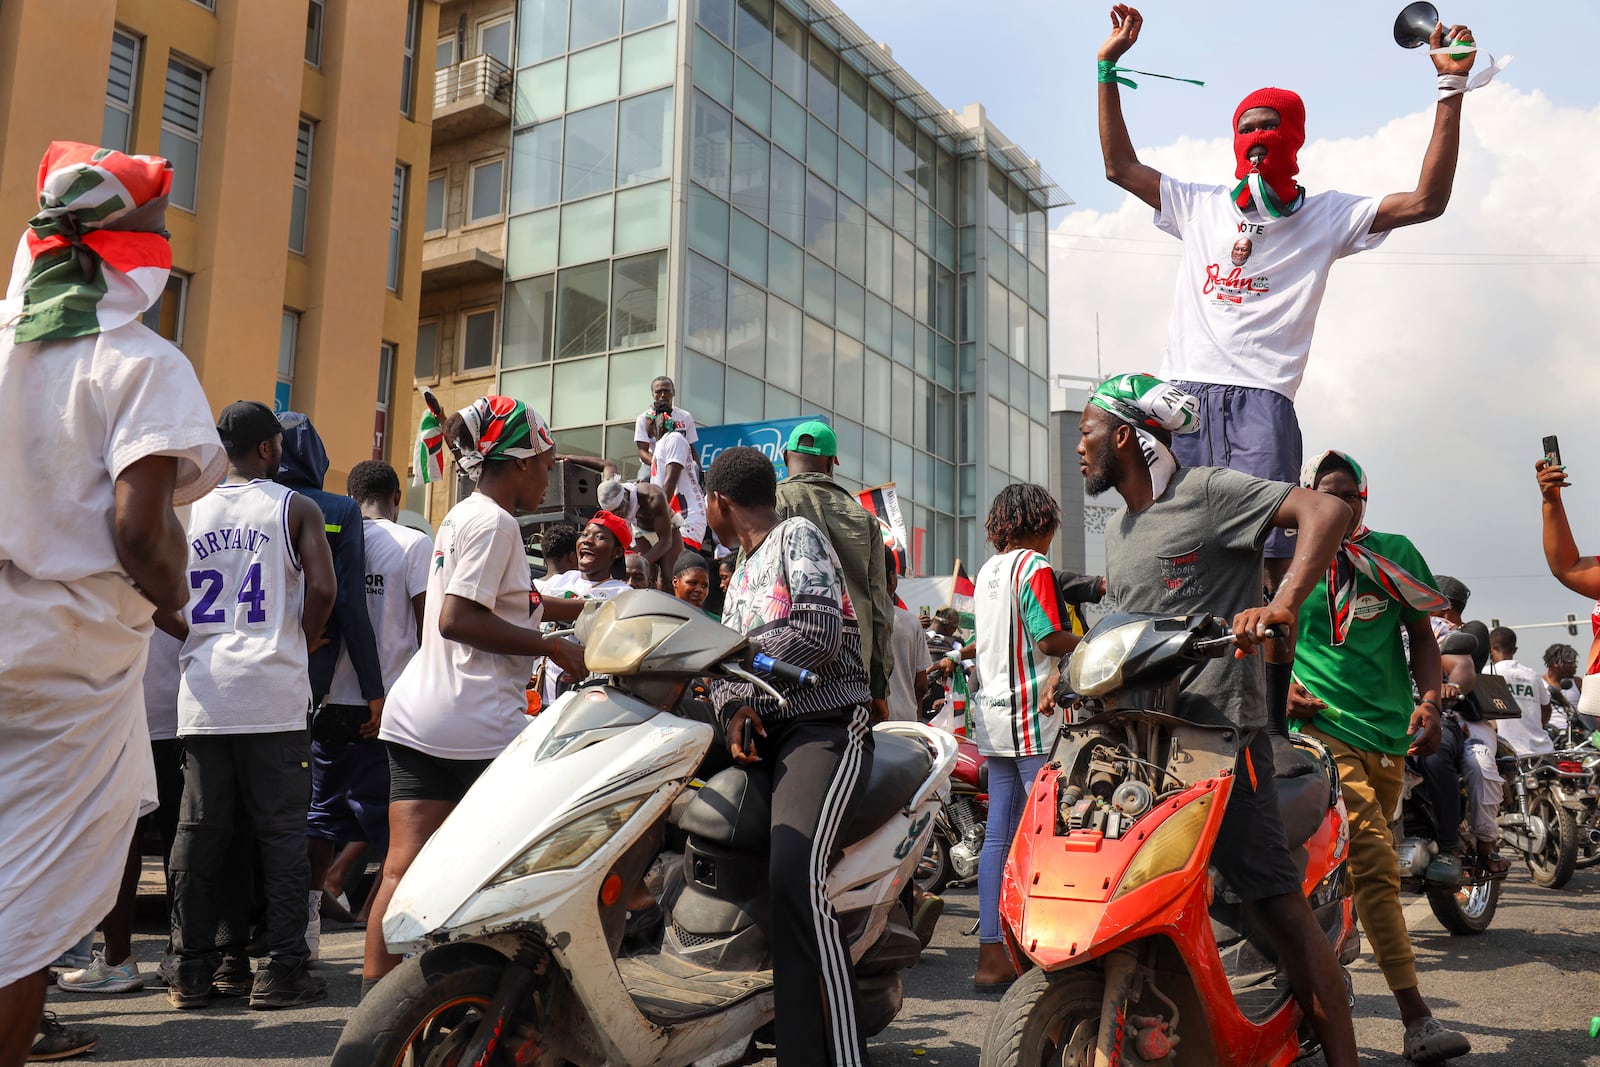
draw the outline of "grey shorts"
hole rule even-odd
[[[1210,861],[1242,901],[1258,901],[1301,891],[1301,871],[1289,852],[1277,798],[1274,761],[1270,737],[1265,730],[1247,731],[1247,739],[1236,760],[1234,782]]]
[[[1201,428],[1198,433],[1173,437],[1172,452],[1183,467],[1223,466],[1257,477],[1298,485],[1303,455],[1302,436],[1292,400],[1268,389],[1175,380],[1172,384],[1200,399]],[[1273,529],[1264,547],[1265,558],[1289,559],[1294,556],[1294,541],[1281,530]]]

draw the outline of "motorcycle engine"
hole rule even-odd
[[[1437,851],[1437,847],[1432,841],[1417,837],[1405,837],[1398,842],[1396,847],[1400,877],[1405,878],[1423,878],[1434,855]]]

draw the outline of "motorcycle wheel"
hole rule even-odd
[[[915,868],[914,877],[915,884],[924,892],[936,895],[942,893],[956,875],[949,852],[950,842],[940,830],[936,829],[930,836],[923,855]]]
[[[365,996],[352,1013],[332,1054],[331,1067],[456,1067],[496,993],[503,969],[486,961],[472,960],[448,969],[423,966],[427,953],[406,959]]]
[[[1431,909],[1438,920],[1451,934],[1467,936],[1481,934],[1488,929],[1496,912],[1503,879],[1489,878],[1475,869],[1476,863],[1469,863],[1467,873],[1474,880],[1456,889],[1439,886],[1430,886],[1425,893]]]
[[[1556,803],[1549,793],[1541,792],[1530,799],[1530,813],[1544,820],[1546,827],[1545,848],[1537,855],[1531,853],[1523,855],[1535,884],[1545,888],[1560,889],[1570,880],[1576,867],[1577,849],[1577,831],[1576,820],[1570,810]]]
[[[1034,968],[1017,979],[1005,994],[987,1030],[980,1053],[979,1067],[1033,1067],[1040,1064],[1059,1064],[1063,1067],[1089,1067],[1093,1064],[1104,990],[1103,978],[1098,970],[1075,968],[1053,974]]]

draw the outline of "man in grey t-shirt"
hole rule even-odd
[[[1172,433],[1198,431],[1197,401],[1175,388],[1148,375],[1121,375],[1102,384],[1091,397],[1080,420],[1079,462],[1089,496],[1115,489],[1125,504],[1106,525],[1107,583],[1123,610],[1170,614],[1209,613],[1231,621],[1242,663],[1228,657],[1208,662],[1185,677],[1181,700],[1184,714],[1199,721],[1232,722],[1244,732],[1232,788],[1211,861],[1271,937],[1298,999],[1307,1009],[1330,1067],[1354,1067],[1358,1060],[1340,967],[1301,890],[1299,869],[1289,855],[1276,798],[1264,669],[1252,653],[1270,627],[1292,632],[1300,606],[1330,562],[1351,516],[1344,503],[1322,494],[1218,468],[1179,469],[1170,449]],[[1261,606],[1262,546],[1273,528],[1298,529],[1295,558],[1270,603]],[[1283,699],[1271,709],[1275,722],[1283,722]]]

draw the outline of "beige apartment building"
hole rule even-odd
[[[427,38],[433,58],[431,150],[423,200],[423,242],[414,370],[416,383],[433,388],[446,410],[454,410],[495,389],[502,324],[501,303],[505,277],[504,228],[512,122],[515,0],[458,0],[440,4],[435,35]],[[461,490],[448,483],[409,490],[407,506],[437,523]],[[413,388],[397,406],[402,425],[414,428],[421,414],[420,393]]]
[[[427,74],[427,44],[437,38],[440,7],[432,0],[8,0],[0,6],[0,218],[19,235],[34,207],[37,163],[51,140],[75,140],[171,158],[176,172],[167,222],[175,268],[166,295],[145,319],[191,358],[215,410],[238,398],[257,399],[310,414],[333,460],[327,487],[342,492],[349,467],[366,458],[388,458],[405,476],[415,426],[401,381],[415,359],[433,84]]]

